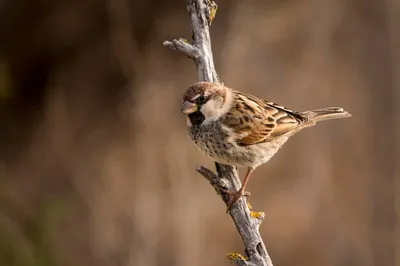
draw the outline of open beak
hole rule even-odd
[[[184,114],[188,114],[198,111],[197,105],[194,103],[187,101],[186,101],[182,104],[181,108],[181,112]]]

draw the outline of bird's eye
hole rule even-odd
[[[197,101],[196,99],[197,104],[204,104],[206,100],[206,97],[204,95],[200,95],[197,99]]]

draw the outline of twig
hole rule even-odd
[[[215,16],[217,6],[213,1],[207,0],[187,0],[187,8],[190,14],[192,25],[193,42],[191,43],[183,39],[163,42],[165,46],[173,50],[178,50],[188,57],[194,60],[197,68],[200,81],[216,82],[220,82],[214,67],[209,28]],[[264,218],[264,213],[258,212],[253,212],[251,206],[247,203],[247,199],[242,199],[231,208],[230,214],[243,241],[245,252],[245,256],[235,253],[230,253],[226,256],[237,265],[246,266],[271,266],[273,265],[259,232],[259,226]],[[197,171],[210,182],[217,192],[221,196],[226,204],[229,200],[229,195],[223,192],[226,190],[239,190],[241,185],[237,169],[231,166],[216,163],[218,176],[210,170],[202,166],[197,167]]]

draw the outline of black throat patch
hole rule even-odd
[[[205,120],[205,116],[199,111],[195,112],[194,112],[188,115],[189,118],[192,125],[199,125]]]

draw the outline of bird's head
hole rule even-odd
[[[190,86],[184,94],[183,97],[183,102],[180,111],[188,116],[188,126],[195,125],[205,124],[219,119],[223,115],[229,111],[232,101],[232,91],[228,88],[220,84],[207,82],[199,82]]]

